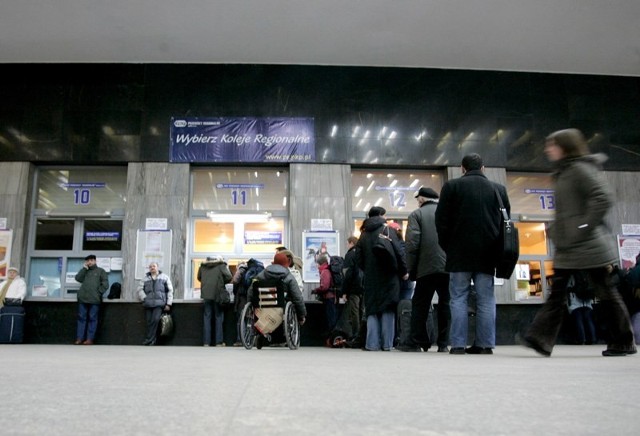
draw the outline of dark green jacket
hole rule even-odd
[[[107,274],[105,270],[94,265],[88,269],[84,267],[75,275],[75,280],[82,283],[77,295],[78,302],[90,304],[100,304],[102,300],[102,294],[107,290],[109,286]]]

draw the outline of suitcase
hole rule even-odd
[[[0,343],[22,343],[24,336],[24,322],[25,312],[23,307],[19,306],[5,306],[0,309]]]

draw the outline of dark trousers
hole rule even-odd
[[[337,321],[337,311],[335,302],[335,298],[327,298],[323,299],[323,303],[324,307],[327,326],[327,335],[331,332],[335,326]]]
[[[449,331],[451,319],[451,314],[449,306],[450,301],[449,286],[449,275],[445,273],[436,273],[420,277],[417,279],[412,301],[411,324],[411,336],[413,343],[426,349],[431,346],[431,340],[427,332],[427,321],[432,300],[435,292],[438,292],[437,319],[438,328],[437,343],[439,347],[447,346],[449,339]]]
[[[348,295],[347,300],[343,308],[342,313],[334,329],[337,330],[344,334],[348,338],[352,338],[357,336],[359,331],[363,313],[361,305],[361,295]]]
[[[586,307],[581,307],[574,309],[571,313],[571,317],[573,321],[576,335],[575,340],[576,344],[586,344],[588,345],[596,343],[596,331],[592,313],[593,309]]]
[[[609,349],[628,350],[634,349],[634,338],[627,310],[617,289],[611,285],[611,279],[605,267],[586,270],[594,287],[596,297],[599,299],[605,323],[608,333],[607,344]],[[563,321],[566,308],[567,294],[567,283],[572,273],[577,270],[555,269],[551,293],[549,297],[537,313],[525,336],[529,340],[534,342],[546,351],[551,352],[554,346]]]
[[[147,345],[151,345],[155,344],[158,328],[160,318],[163,310],[163,306],[159,306],[161,307],[145,308],[146,331],[145,338],[143,344]]]

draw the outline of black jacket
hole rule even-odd
[[[395,248],[401,255],[401,261],[398,266],[398,271],[394,273],[389,271],[388,265],[382,264],[380,259],[374,253],[372,248],[386,225],[386,221],[381,215],[365,219],[357,246],[357,255],[358,263],[364,274],[363,286],[364,292],[365,316],[381,313],[383,311],[394,310],[399,298],[400,278],[406,274],[407,270],[405,256],[397,235],[396,231],[389,231],[389,235]]]
[[[442,189],[440,198],[436,212],[436,225],[439,243],[446,254],[446,272],[479,272],[494,275],[500,251],[500,230],[502,219],[495,191],[497,187],[503,203],[510,215],[510,205],[506,190],[504,186],[488,180],[481,170],[473,170],[465,173],[462,177],[446,182]]]

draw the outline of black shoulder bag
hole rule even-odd
[[[518,230],[511,220],[503,203],[498,189],[494,188],[497,199],[499,204],[502,217],[502,222],[500,230],[498,258],[496,265],[496,271],[495,276],[498,278],[509,279],[514,270],[519,257],[519,237]]]

